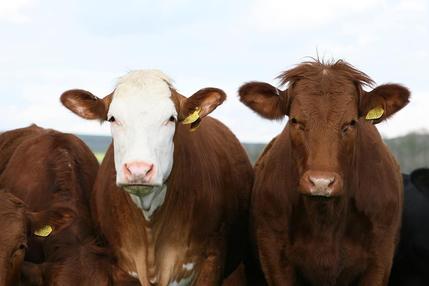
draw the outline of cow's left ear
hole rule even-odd
[[[179,116],[179,120],[184,124],[191,124],[191,130],[197,127],[202,119],[214,110],[226,99],[226,95],[224,91],[220,89],[216,88],[208,87],[210,88],[205,88],[198,91],[188,98],[183,98],[180,105]]]
[[[376,124],[388,118],[408,104],[410,95],[410,91],[405,87],[401,85],[397,84],[386,84],[377,87],[369,92],[363,92],[360,98],[359,109],[359,115],[367,120],[371,120]]]

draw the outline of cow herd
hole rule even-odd
[[[119,79],[112,93],[100,98],[85,90],[75,89],[64,92],[59,99],[65,107],[83,119],[105,121],[111,125],[112,142],[100,166],[88,147],[77,137],[34,125],[0,133],[0,286],[19,285],[140,285],[148,286],[221,285],[313,285],[317,286],[352,285],[429,285],[429,169],[419,169],[408,175],[401,175],[399,166],[386,146],[374,125],[387,119],[408,104],[410,92],[400,84],[386,84],[375,87],[371,78],[344,61],[328,62],[314,60],[300,64],[278,76],[284,90],[263,82],[247,82],[239,88],[239,100],[264,118],[276,120],[288,117],[286,127],[265,148],[253,168],[240,142],[226,126],[208,115],[226,100],[226,94],[219,88],[204,88],[187,97],[179,93],[165,74],[156,70],[132,71]]]

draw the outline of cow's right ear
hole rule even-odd
[[[288,114],[288,95],[287,90],[283,91],[267,83],[263,82],[250,82],[243,85],[239,88],[239,93],[240,101],[257,113],[261,116],[268,119],[280,119]]]
[[[74,90],[69,90],[63,93],[60,98],[62,104],[71,111],[77,115],[85,119],[97,119],[102,121],[107,120],[107,114],[112,98],[112,93],[102,99],[97,97],[88,91],[84,90],[76,89],[72,89]]]
[[[72,208],[60,205],[54,205],[47,210],[36,212],[27,212],[27,216],[30,222],[30,229],[31,233],[37,236],[42,237],[46,237],[50,235],[53,231],[57,231],[65,228],[69,226],[74,220],[76,216],[76,212]]]

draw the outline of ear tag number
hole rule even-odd
[[[52,226],[48,225],[46,225],[42,227],[34,232],[34,233],[36,236],[45,237],[49,236],[52,232],[53,230]]]
[[[191,124],[200,119],[199,115],[201,110],[198,106],[193,113],[192,113],[188,116],[181,122],[184,124]]]
[[[370,110],[367,114],[365,118],[367,120],[375,120],[381,118],[384,113],[384,109],[380,106],[379,106]]]

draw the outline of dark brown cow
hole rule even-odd
[[[62,95],[61,100],[65,106],[83,118],[105,120],[111,122],[113,141],[101,165],[94,190],[93,211],[98,225],[115,252],[120,267],[139,278],[141,285],[220,285],[224,277],[239,265],[245,243],[245,232],[247,205],[253,178],[252,168],[243,148],[233,134],[217,120],[206,116],[226,99],[223,91],[213,88],[202,89],[187,99],[173,88],[168,78],[159,71],[132,71],[120,79],[113,93],[102,100],[84,90],[71,90]],[[190,133],[190,127],[181,123],[190,124],[192,129],[199,127],[196,131]]]
[[[2,254],[0,257],[0,285],[11,285],[18,284],[21,266],[24,259],[25,251],[27,244],[27,226],[26,222],[30,219],[25,214],[23,202],[14,196],[4,190],[0,190],[0,228],[2,233],[0,236],[0,253]],[[11,248],[9,241],[14,243]]]
[[[28,246],[28,235],[42,228],[44,224],[48,224],[58,229],[64,226],[64,222],[62,218],[66,210],[69,215],[71,211],[61,207],[39,212],[29,212],[23,202],[18,198],[5,190],[0,190],[0,229],[2,230],[0,234],[0,285],[19,285],[21,267],[24,260],[25,252]]]
[[[251,82],[242,86],[239,91],[241,101],[262,116],[269,119],[278,119],[288,116],[289,120],[284,130],[270,144],[256,164],[254,185],[251,202],[251,218],[260,262],[269,285],[386,285],[390,272],[394,250],[398,235],[402,206],[403,188],[398,165],[382,140],[374,124],[383,121],[408,104],[409,92],[405,87],[395,84],[381,85],[369,92],[364,91],[362,87],[372,85],[373,81],[366,75],[343,61],[324,63],[317,60],[303,63],[279,76],[282,84],[288,84],[288,90],[280,90],[267,83]]]
[[[89,205],[90,194],[98,169],[98,163],[93,154],[84,143],[75,136],[41,128],[34,125],[29,127],[6,132],[0,135],[0,188],[6,189],[25,203],[25,207],[17,204],[14,217],[16,221],[8,227],[20,232],[19,239],[4,231],[0,236],[3,241],[0,256],[6,259],[10,256],[11,251],[18,249],[16,253],[21,254],[27,243],[25,270],[38,270],[43,277],[32,277],[32,271],[24,273],[23,280],[30,280],[35,284],[51,285],[56,283],[54,277],[56,273],[48,265],[64,264],[74,254],[78,255],[85,252],[84,246],[87,240],[95,239],[94,227],[90,216]],[[89,279],[94,272],[89,265],[76,265],[69,270]],[[45,225],[50,225],[53,229],[52,233],[45,237],[35,235],[29,229],[40,228]],[[38,222],[29,224],[23,213],[34,214],[34,211],[44,215],[32,220]],[[5,266],[0,271],[9,271]],[[87,285],[84,279],[80,285]],[[7,223],[2,218],[2,224]],[[32,265],[28,262],[37,263]],[[72,284],[77,285],[75,280]],[[66,221],[70,222],[64,225]]]
[[[113,256],[108,248],[99,246],[95,241],[88,241],[77,247],[69,247],[65,245],[61,251],[61,255],[65,258],[60,262],[49,262],[38,264],[28,263],[24,262],[23,273],[22,277],[23,285],[71,285],[83,285],[87,286],[98,285],[129,286],[135,286],[140,285],[139,281],[117,267]]]

